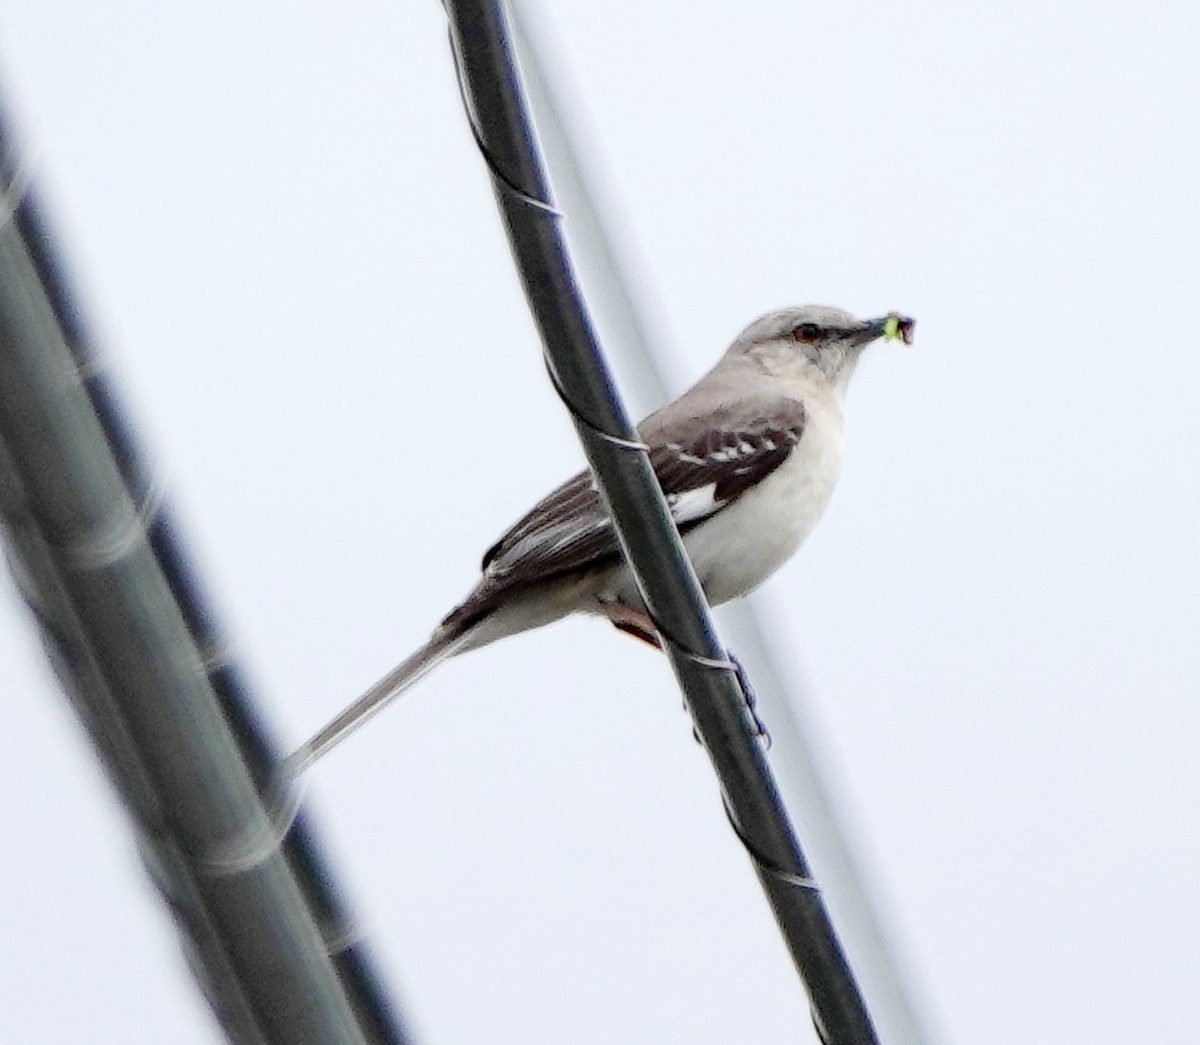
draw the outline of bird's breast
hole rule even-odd
[[[837,404],[806,400],[807,418],[802,437],[788,458],[771,475],[707,522],[688,534],[684,540],[710,602],[716,605],[752,591],[792,556],[819,520],[828,505],[840,473],[844,438],[842,416]]]

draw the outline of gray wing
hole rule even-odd
[[[649,450],[650,461],[678,527],[684,533],[727,507],[781,466],[802,438],[806,417],[803,404],[793,399],[758,401],[753,409],[731,407],[700,417],[688,417],[662,432]],[[514,593],[562,576],[608,566],[621,554],[611,520],[589,473],[582,471],[542,500],[491,547],[482,559],[483,578],[468,598],[443,623],[470,626]]]

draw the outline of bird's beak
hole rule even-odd
[[[889,313],[887,316],[866,321],[861,327],[856,338],[858,344],[865,344],[878,338],[889,340],[901,340],[906,344],[912,344],[916,320],[896,313]]]

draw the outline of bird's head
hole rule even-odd
[[[863,348],[877,339],[897,339],[911,344],[915,323],[914,319],[894,313],[877,319],[861,320],[846,312],[830,306],[810,305],[771,312],[754,321],[737,338],[727,353],[728,357],[742,356],[772,376],[816,379],[835,386],[844,391]]]

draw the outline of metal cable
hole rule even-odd
[[[500,4],[489,0],[446,0],[455,59],[471,130],[488,166],[527,298],[540,330],[552,380],[563,393],[651,618],[660,628],[699,736],[718,772],[729,817],[752,858],[810,997],[814,1021],[823,1040],[846,1045],[868,1045],[877,1041],[868,1014],[759,747],[746,700],[730,673],[735,666],[719,642],[698,584],[645,453],[626,451],[641,448],[614,388],[574,280],[537,149]]]
[[[80,311],[28,187],[28,167],[0,116],[0,255],[0,520],[13,573],[45,641],[48,655],[131,818],[148,873],[175,918],[190,965],[230,1041],[276,1045],[359,1042],[398,1045],[409,1040],[360,946],[347,946],[357,937],[310,827],[301,819],[285,840],[252,866],[213,870],[213,859],[243,831],[261,827],[266,819],[257,787],[269,776],[277,756],[259,721],[164,505],[161,489],[132,437],[81,322]]]

